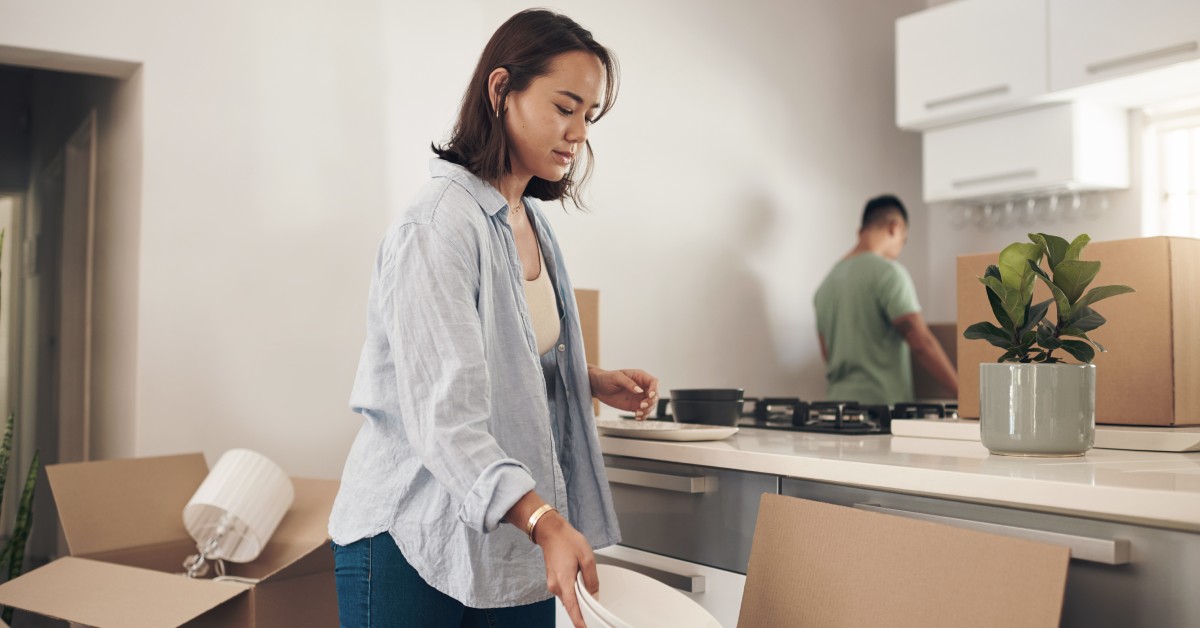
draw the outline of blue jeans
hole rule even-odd
[[[555,628],[555,599],[522,606],[492,609],[478,609],[470,608],[428,585],[402,555],[392,538],[387,532],[343,546],[333,544],[340,625],[346,628]]]

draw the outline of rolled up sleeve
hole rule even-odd
[[[395,257],[384,267],[389,274],[385,286],[388,337],[399,396],[399,412],[405,433],[421,462],[458,504],[457,517],[466,525],[483,533],[496,529],[507,511],[536,484],[529,468],[503,451],[490,431],[490,376],[485,354],[482,325],[477,306],[479,268],[467,262],[473,253],[454,243],[433,224],[407,224],[396,235]]]

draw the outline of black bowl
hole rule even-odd
[[[670,402],[675,420],[682,423],[695,423],[724,426],[735,426],[741,414],[743,406],[743,399],[714,401],[698,400],[685,400],[672,398]]]
[[[744,390],[740,388],[732,389],[710,388],[704,388],[702,389],[674,389],[670,390],[670,398],[674,399],[692,401],[730,401],[743,399],[744,394]]]

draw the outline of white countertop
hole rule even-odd
[[[743,428],[736,435],[721,441],[685,442],[656,441],[602,436],[600,441],[605,454],[731,469],[999,505],[1200,532],[1200,453],[1166,453],[1093,449],[1081,458],[1023,458],[992,455],[978,442],[913,437],[836,435]]]

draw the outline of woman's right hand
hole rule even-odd
[[[556,510],[546,515],[538,522],[534,536],[538,545],[542,548],[546,565],[548,590],[561,600],[565,609],[577,628],[585,627],[575,590],[576,575],[582,572],[584,586],[594,597],[600,592],[594,554],[585,537],[568,523]]]

